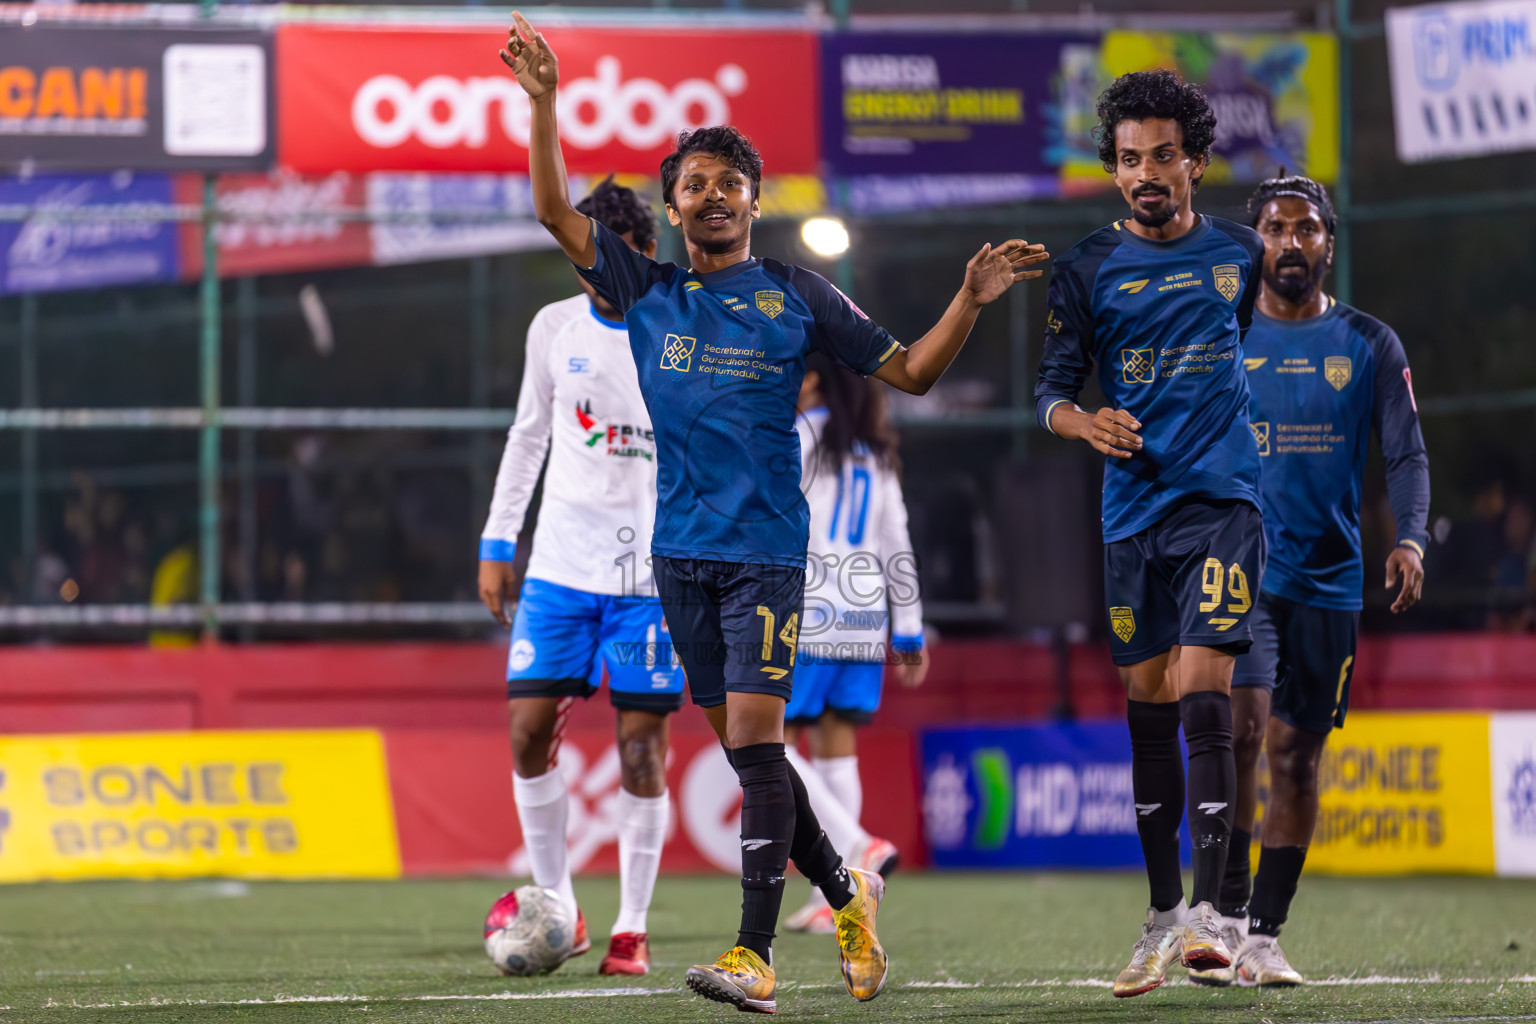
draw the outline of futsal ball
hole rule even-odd
[[[503,895],[493,904],[485,920],[484,937],[486,953],[505,976],[533,976],[554,970],[570,956],[575,936],[575,916],[555,891],[534,885],[526,885]]]

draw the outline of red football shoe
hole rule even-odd
[[[584,954],[590,950],[592,946],[583,914],[578,907],[574,941],[570,956],[572,957]]]
[[[599,973],[603,975],[646,975],[649,971],[650,960],[647,933],[617,933],[611,937],[609,951],[599,966]]]

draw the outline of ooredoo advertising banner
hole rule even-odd
[[[272,79],[270,36],[264,32],[218,29],[99,28],[10,25],[0,35],[0,165],[69,170],[128,168],[222,170],[266,168],[271,163],[272,144],[270,91]]]
[[[1385,15],[1398,156],[1406,162],[1466,157],[1503,151],[1536,149],[1536,0],[1489,0],[1391,9]]]
[[[380,736],[372,731],[286,733],[238,732],[42,736],[0,739],[0,881],[110,877],[186,877],[214,875],[269,877],[395,877],[401,871]]]
[[[500,29],[403,29],[286,25],[277,30],[280,163],[295,170],[526,171],[531,112],[526,96],[496,54],[506,36]],[[654,173],[680,131],[713,124],[734,124],[755,140],[771,173],[813,173],[817,170],[816,37],[810,32],[550,28],[545,34],[560,63],[560,132],[570,171]]]
[[[177,277],[177,226],[173,222],[112,217],[100,220],[75,219],[82,211],[123,212],[146,205],[170,203],[172,196],[171,179],[164,174],[116,174],[41,176],[0,181],[0,204],[28,206],[27,219],[0,223],[0,295],[170,282]]]

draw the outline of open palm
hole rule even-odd
[[[983,305],[991,303],[1000,297],[1016,282],[1041,277],[1044,270],[1030,270],[1026,268],[1050,258],[1041,244],[1032,245],[1020,239],[1012,239],[995,248],[988,244],[967,263],[964,287],[974,298],[977,303]]]
[[[514,24],[510,27],[507,46],[499,52],[500,58],[512,71],[519,84],[533,100],[553,93],[558,83],[558,61],[546,41],[519,12],[513,12]]]

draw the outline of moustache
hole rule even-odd
[[[1133,188],[1132,195],[1133,198],[1140,198],[1145,195],[1155,195],[1168,196],[1171,192],[1167,189],[1159,186],[1149,185],[1144,185]]]
[[[1309,269],[1310,265],[1304,256],[1297,254],[1291,254],[1278,257],[1275,262],[1276,269],[1291,267],[1295,267],[1303,269]]]

